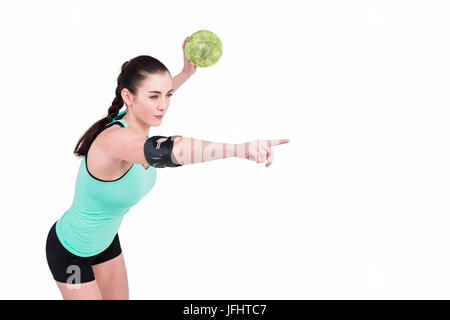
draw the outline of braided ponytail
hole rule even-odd
[[[110,121],[114,120],[112,119],[117,116],[124,103],[123,99],[121,95],[121,92],[123,88],[123,81],[125,69],[126,67],[129,63],[129,61],[126,61],[126,62],[122,64],[121,71],[117,79],[116,95],[111,105],[108,110],[108,114],[107,117],[109,121]]]
[[[170,73],[168,69],[158,60],[150,56],[142,55],[125,62],[121,65],[121,71],[117,79],[117,86],[115,92],[115,96],[110,107],[109,106],[107,116],[99,120],[91,126],[79,140],[76,145],[74,152],[75,155],[81,157],[86,155],[89,148],[95,138],[103,127],[109,123],[118,115],[120,110],[124,106],[124,101],[121,95],[122,89],[127,88],[132,94],[136,94],[141,81],[144,80],[146,75],[151,74],[166,72]]]

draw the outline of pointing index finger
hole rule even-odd
[[[269,140],[269,146],[273,146],[287,143],[291,140],[287,139],[275,139],[273,140]]]

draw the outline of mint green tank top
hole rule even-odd
[[[123,218],[130,208],[139,202],[154,186],[156,179],[156,168],[150,166],[146,169],[140,164],[132,164],[131,168],[119,179],[112,181],[103,181],[92,176],[88,170],[86,156],[84,156],[80,165],[76,181],[74,198],[71,206],[56,223],[56,233],[62,245],[70,252],[81,257],[93,256],[102,252],[111,244],[119,228]],[[127,111],[123,111],[104,127],[119,121],[125,127],[129,127],[125,120],[119,120]]]

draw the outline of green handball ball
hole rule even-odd
[[[185,51],[187,58],[191,61],[196,65],[200,67],[208,67],[213,65],[217,63],[220,58],[222,54],[222,43],[218,36],[212,32],[207,30],[200,30],[191,35],[188,39],[185,44]]]

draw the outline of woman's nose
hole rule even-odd
[[[169,101],[167,101],[163,102],[163,103],[159,105],[158,109],[161,111],[163,111],[167,110],[167,109],[169,105]]]

